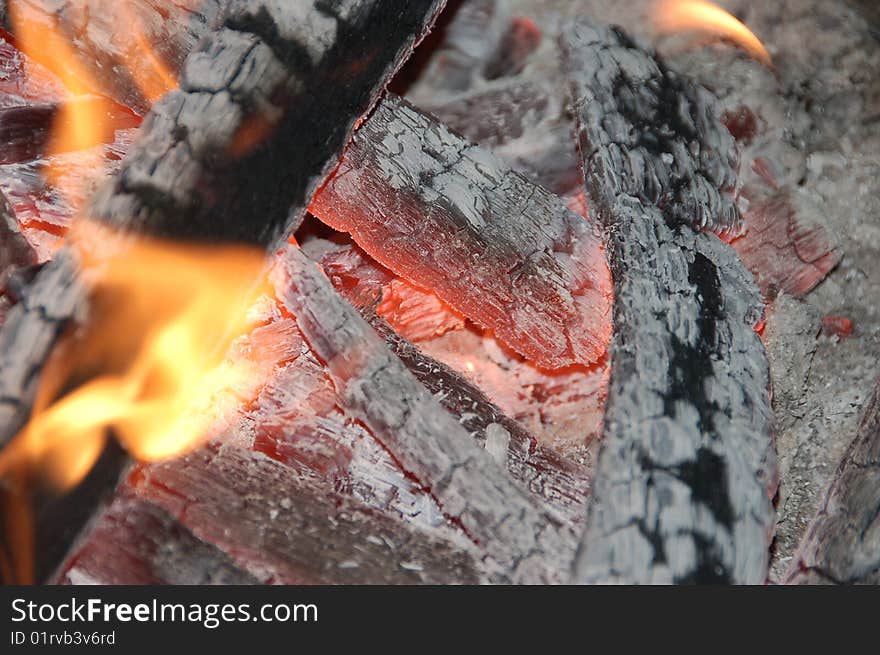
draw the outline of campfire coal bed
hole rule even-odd
[[[7,581],[128,584],[186,583],[872,583],[880,576],[880,426],[877,395],[880,103],[878,24],[868,3],[631,2],[512,0],[302,2],[133,2],[8,0],[1,13],[0,162],[0,475],[3,481],[2,574]],[[133,27],[126,37],[113,32],[120,19]]]

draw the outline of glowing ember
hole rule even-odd
[[[662,33],[672,33],[687,30],[695,30],[709,33],[719,37],[731,40],[767,66],[772,66],[770,55],[759,39],[740,21],[722,8],[703,0],[664,0],[658,7],[654,15],[655,27]]]

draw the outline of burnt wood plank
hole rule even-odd
[[[328,367],[347,410],[364,422],[403,468],[436,498],[445,515],[486,551],[490,580],[502,582],[559,582],[573,554],[573,543],[560,529],[558,520],[526,494],[482,447],[474,443],[464,428],[446,411],[384,343],[365,320],[338,294],[314,262],[292,245],[278,274],[287,275],[290,290],[283,299],[294,315],[305,337]]]
[[[433,291],[450,306],[476,322],[492,329],[501,340],[538,364],[552,368],[597,361],[604,353],[610,333],[610,281],[604,254],[604,243],[598,227],[568,209],[562,200],[513,171],[492,153],[471,143],[398,98],[387,97],[355,135],[335,173],[312,202],[311,211],[331,227],[351,233],[356,242],[375,259],[405,279]]]
[[[707,91],[692,89],[616,29],[602,28],[580,20],[566,32],[563,41],[590,207],[608,228],[615,295],[611,374],[602,445],[593,482],[591,502],[574,577],[581,582],[662,583],[712,582],[761,583],[765,579],[774,514],[770,499],[775,482],[775,463],[770,434],[771,415],[766,357],[754,329],[762,311],[758,289],[733,252],[712,235],[695,233],[690,226],[718,224],[736,227],[738,220],[722,189],[731,185],[725,152],[716,150],[720,132]]]
[[[880,386],[878,384],[865,406],[858,433],[841,462],[818,512],[800,544],[785,577],[786,584],[834,583],[839,584],[880,584]]]

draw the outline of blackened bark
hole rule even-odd
[[[471,143],[399,99],[386,98],[356,134],[336,172],[313,201],[311,211],[333,228],[351,233],[355,241],[377,261],[414,284],[432,290],[450,306],[475,321],[493,330],[501,340],[538,364],[552,368],[596,362],[604,353],[609,335],[610,282],[599,228],[568,209],[562,200],[521,176],[485,149]]]
[[[880,385],[877,385],[865,407],[858,434],[841,462],[820,508],[795,554],[786,576],[786,584],[834,583],[839,584],[880,584]]]
[[[611,376],[602,444],[595,473],[590,508],[575,574],[580,582],[667,583],[709,582],[759,583],[765,580],[774,511],[769,499],[775,484],[775,463],[771,440],[768,365],[754,327],[761,314],[760,297],[753,281],[733,252],[712,235],[694,233],[689,226],[720,225],[735,229],[739,218],[723,190],[732,184],[729,154],[719,143],[721,131],[708,90],[691,88],[616,29],[598,28],[584,21],[574,25],[564,36],[565,63],[571,84],[589,205],[609,230],[612,273],[615,287],[614,338],[611,350]]]

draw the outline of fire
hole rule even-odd
[[[268,293],[263,272],[266,258],[261,250],[242,247],[196,247],[128,237],[88,224],[80,224],[71,240],[83,259],[91,296],[88,330],[68,336],[47,367],[30,422],[0,454],[0,478],[23,470],[36,473],[59,490],[75,485],[93,467],[111,431],[134,457],[145,462],[173,457],[200,445],[233,402],[222,403],[222,395],[230,390],[250,390],[258,383],[258,365],[243,359],[224,359],[233,341],[248,331],[247,311],[261,293]],[[74,390],[55,396],[76,384]]]
[[[82,278],[89,293],[88,315],[62,337],[44,368],[30,420],[0,453],[0,498],[5,546],[0,549],[0,573],[6,581],[33,582],[35,535],[29,500],[37,491],[65,491],[84,479],[104,451],[108,439],[114,436],[133,457],[144,462],[172,458],[199,446],[222,426],[242,399],[254,396],[266,370],[246,357],[226,357],[235,341],[249,330],[248,310],[260,295],[269,294],[263,250],[247,247],[182,245],[128,235],[88,221],[83,206],[93,186],[106,172],[102,151],[94,146],[107,140],[106,128],[120,123],[106,118],[125,109],[108,98],[114,92],[100,65],[78,50],[56,15],[33,0],[14,0],[8,3],[18,48],[56,73],[66,93],[55,119],[45,155],[75,151],[79,175],[69,176],[64,157],[49,158],[43,172],[49,184],[80,212],[65,241],[80,261]],[[177,85],[177,79],[151,45],[141,12],[152,6],[117,0],[82,0],[65,6],[67,24],[86,22],[90,14],[125,25],[120,61],[111,74],[127,76],[151,104]],[[182,9],[186,0],[173,6]]]
[[[733,41],[767,66],[772,66],[771,57],[762,43],[742,22],[720,7],[704,0],[665,0],[660,3],[654,15],[655,27],[662,33],[671,33],[687,30],[696,30],[706,32]]]

